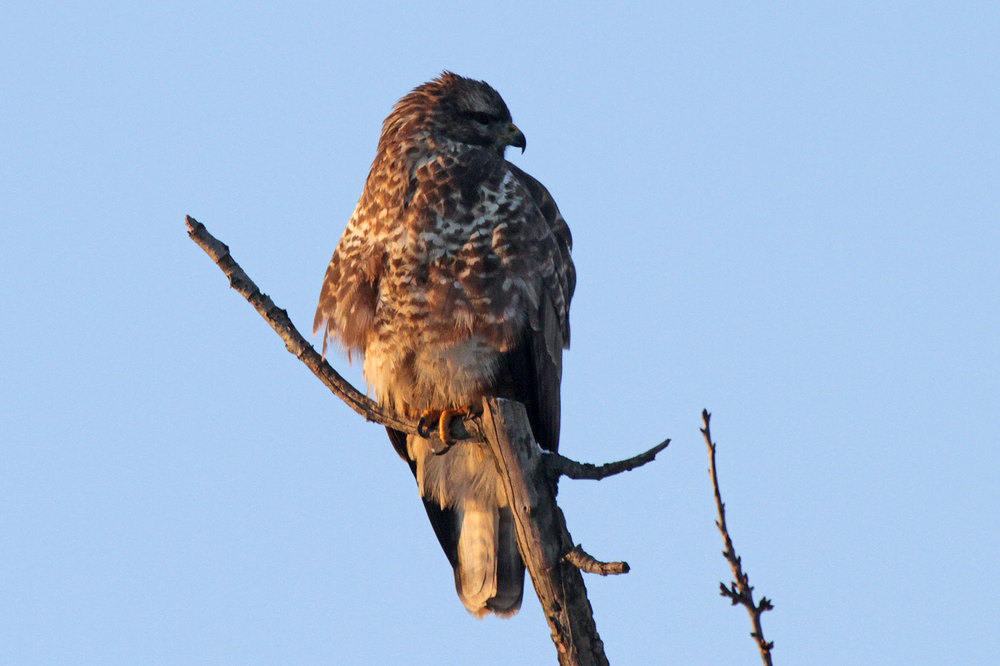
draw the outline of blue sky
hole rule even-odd
[[[1000,8],[991,3],[605,4],[369,4],[38,3],[7,7],[0,33],[0,190],[6,219],[0,238],[0,598],[0,661],[7,663],[474,663],[555,663],[547,627],[531,592],[516,619],[475,621],[462,608],[408,473],[377,426],[363,423],[310,376],[184,233],[185,213],[202,220],[303,330],[308,329],[327,261],[362,189],[382,120],[398,97],[445,69],[487,80],[503,94],[529,146],[511,159],[547,185],[573,229],[579,281],[572,311],[573,345],[564,362],[562,452],[597,463],[625,457],[671,436],[673,443],[654,465],[601,483],[563,481],[559,497],[573,536],[597,557],[630,561],[627,577],[587,579],[597,622],[613,664],[758,664],[745,613],[718,597],[717,582],[728,579],[698,427],[701,408],[713,411],[721,478],[734,540],[755,585],[777,605],[763,620],[779,664],[994,664],[1000,657],[992,581],[1000,548],[996,516],[1000,503],[1000,230]],[[333,361],[359,384],[359,369]]]

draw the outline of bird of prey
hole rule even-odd
[[[402,97],[384,122],[376,155],[359,201],[327,268],[313,328],[323,332],[324,354],[328,338],[364,357],[364,375],[377,400],[405,417],[434,425],[446,441],[449,421],[457,414],[477,411],[484,396],[509,398],[525,404],[535,440],[545,449],[556,451],[559,436],[562,353],[569,343],[568,309],[575,285],[571,233],[546,187],[504,158],[508,145],[525,149],[526,142],[500,95],[486,83],[446,72]],[[517,613],[523,594],[524,566],[517,547],[512,515],[492,457],[480,443],[462,442],[435,451],[428,438],[388,429],[392,445],[411,468],[432,526],[453,568],[456,588],[463,605],[478,618],[491,612],[504,617]]]

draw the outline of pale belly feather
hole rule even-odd
[[[425,410],[440,410],[479,404],[485,390],[494,380],[501,351],[486,343],[481,337],[474,335],[464,340],[416,347],[400,344],[398,340],[374,341],[366,350],[364,366],[365,378],[380,403],[390,405],[399,412],[411,416],[418,415]]]

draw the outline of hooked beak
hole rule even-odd
[[[503,138],[504,140],[504,145],[514,146],[520,148],[523,154],[526,147],[526,139],[524,135],[518,127],[511,122]]]

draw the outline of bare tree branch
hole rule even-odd
[[[497,463],[513,515],[518,545],[549,624],[561,665],[600,666],[608,664],[579,568],[565,559],[565,554],[573,550],[573,543],[565,524],[565,519],[555,500],[555,487],[544,472],[541,450],[533,440],[524,405],[518,402],[496,398],[486,398],[484,402],[483,422],[490,448]]]
[[[285,342],[287,350],[298,358],[336,395],[366,420],[384,425],[409,434],[417,434],[417,424],[403,419],[374,402],[343,378],[304,338],[291,321],[285,310],[276,306],[268,295],[263,293],[230,254],[228,246],[217,239],[197,219],[187,216],[186,221],[189,237],[208,254],[230,280],[230,286],[247,300]],[[669,439],[652,449],[626,460],[599,465],[578,462],[561,455],[547,452],[554,473],[577,479],[599,479],[633,469],[650,461],[669,444]],[[450,423],[449,439],[453,442],[466,441],[485,441],[486,437],[480,419],[474,416],[456,416]],[[432,428],[432,443],[437,454],[444,451],[450,444],[443,443]]]
[[[289,318],[286,311],[277,307],[268,295],[263,293],[232,257],[228,247],[209,233],[204,225],[187,215],[186,221],[189,237],[210,256],[229,279],[231,287],[243,296],[271,326],[285,342],[287,350],[298,358],[336,395],[356,412],[369,421],[378,423],[409,434],[416,434],[416,424],[402,419],[389,410],[385,409],[363,394],[339,374],[312,346],[298,331]],[[455,440],[483,440],[480,425],[472,418],[455,418],[452,422],[451,436]]]
[[[524,406],[516,401],[486,398],[482,417],[453,418],[449,437],[458,444],[444,444],[434,435],[438,452],[451,445],[472,445],[468,440],[486,443],[493,454],[514,514],[518,545],[546,615],[561,665],[599,666],[608,664],[580,571],[603,574],[628,573],[626,562],[599,562],[574,545],[554,496],[559,475],[598,480],[648,463],[669,444],[668,440],[633,458],[603,465],[583,464],[560,455],[543,452],[533,438]],[[228,247],[212,236],[202,224],[187,216],[188,234],[215,262],[229,279],[232,287],[245,297],[286,343],[286,348],[304,363],[334,393],[365,419],[414,435],[418,426],[397,416],[363,395],[327,363],[294,327],[285,310],[279,308],[254,283],[231,256]]]
[[[766,640],[763,633],[761,622],[761,614],[774,608],[772,602],[764,596],[757,605],[753,599],[753,587],[749,583],[748,575],[743,571],[741,559],[736,553],[726,524],[725,505],[722,500],[716,470],[716,444],[712,441],[710,429],[710,413],[703,409],[703,426],[701,430],[708,448],[710,461],[710,470],[718,516],[716,524],[722,535],[725,545],[724,556],[731,566],[735,579],[728,587],[720,582],[720,594],[730,599],[733,605],[741,604],[746,608],[751,619],[753,627],[752,635],[759,648],[763,663],[772,666],[771,653],[774,643]]]

